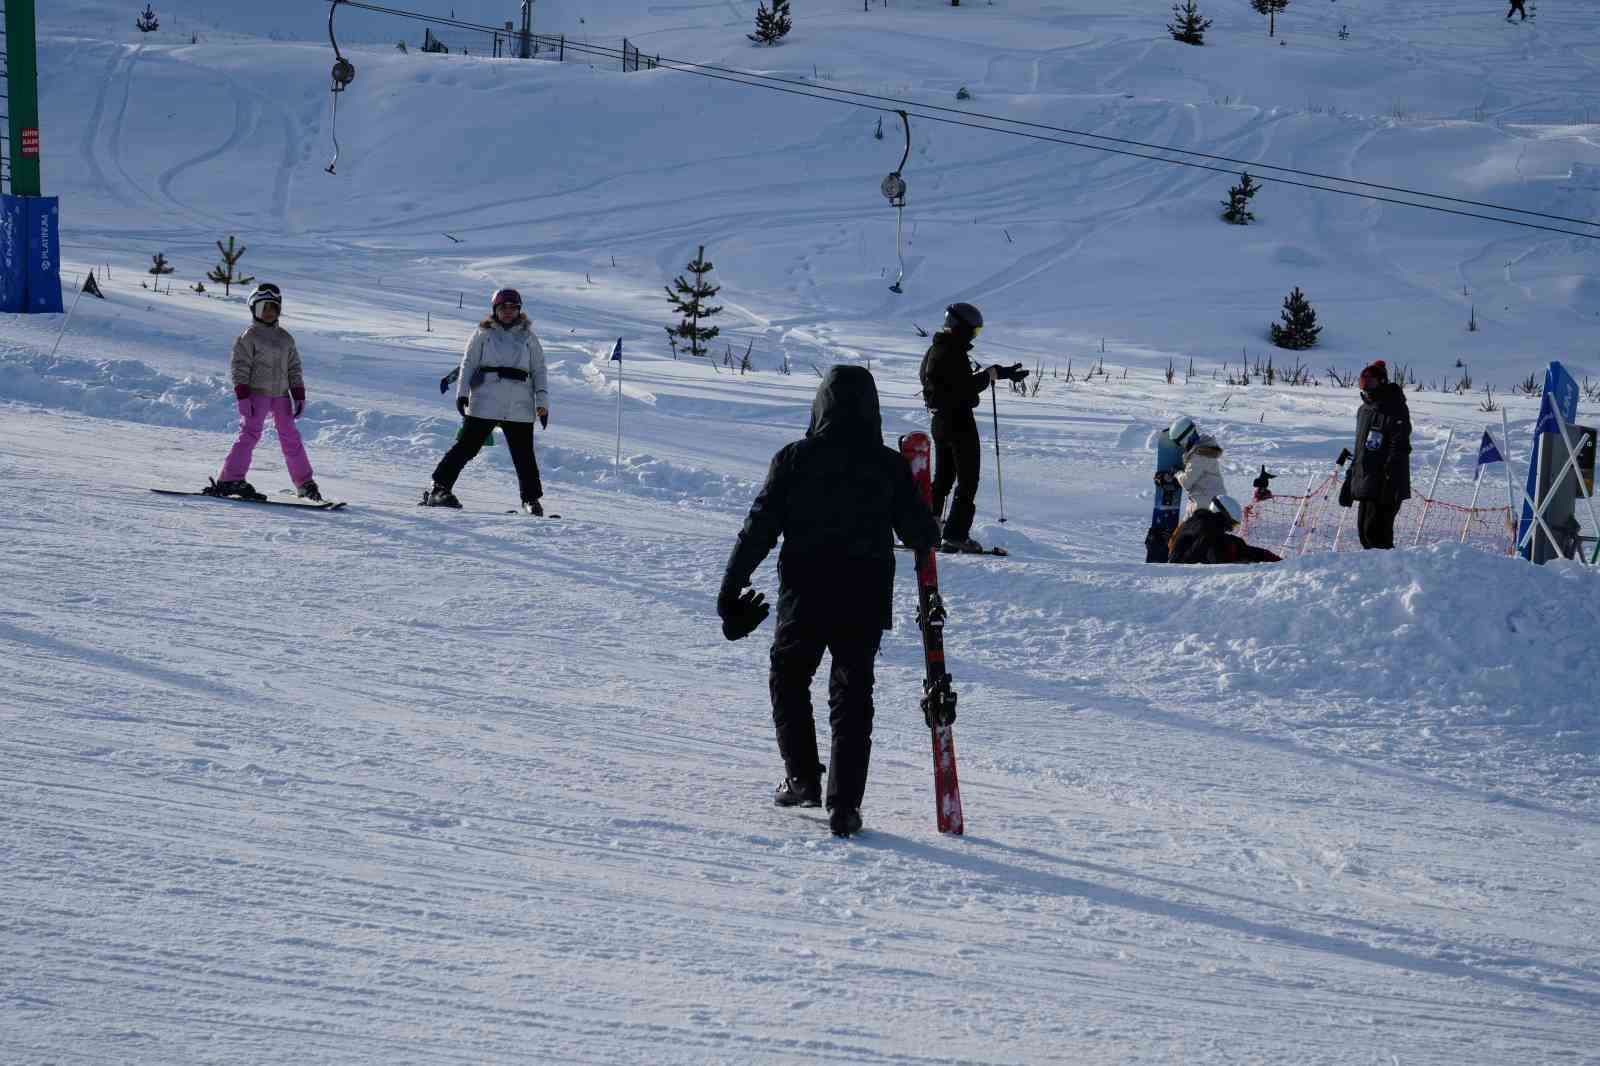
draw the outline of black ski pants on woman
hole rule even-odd
[[[1379,500],[1360,500],[1357,505],[1357,525],[1359,538],[1363,549],[1394,549],[1394,525],[1402,501],[1384,499]]]
[[[859,810],[864,794],[870,757],[873,716],[874,665],[883,631],[875,626],[866,629],[856,620],[844,625],[821,626],[792,619],[779,621],[771,652],[769,682],[778,746],[788,776],[801,781],[817,776],[819,761],[810,686],[825,651],[831,653],[828,703],[832,739],[826,795],[826,807]]]
[[[931,425],[935,456],[935,473],[932,490],[935,517],[943,511],[944,502],[954,484],[954,499],[942,531],[943,539],[959,541],[969,538],[975,511],[975,500],[979,481],[981,452],[975,417],[970,410],[951,413],[940,411],[933,414]]]
[[[517,473],[521,501],[535,501],[542,498],[542,485],[533,446],[532,422],[500,421],[482,419],[467,415],[456,441],[433,471],[432,480],[447,490],[452,489],[464,466],[475,457],[487,441],[497,424],[502,431]]]

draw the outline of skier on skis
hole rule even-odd
[[[422,496],[422,506],[461,507],[452,490],[465,464],[475,457],[498,424],[509,448],[518,479],[522,511],[542,517],[542,485],[533,446],[533,423],[536,416],[542,429],[548,425],[548,396],[546,367],[542,347],[523,310],[519,291],[506,287],[493,292],[490,316],[482,321],[465,347],[456,384],[456,406],[465,422],[455,442],[433,471],[431,488]]]
[[[1191,499],[1190,514],[1205,510],[1216,497],[1226,492],[1220,461],[1224,451],[1214,436],[1201,433],[1192,419],[1185,415],[1175,419],[1167,431],[1169,437],[1184,452],[1184,467],[1174,476]]]
[[[1394,545],[1394,523],[1403,501],[1410,497],[1411,420],[1403,389],[1389,381],[1386,363],[1379,359],[1362,370],[1358,382],[1363,402],[1357,413],[1355,443],[1339,498],[1342,507],[1358,503],[1357,528],[1363,549],[1392,549]]]
[[[846,837],[858,831],[870,756],[873,716],[874,662],[884,630],[891,627],[891,598],[895,568],[893,536],[917,550],[931,549],[939,532],[900,453],[883,445],[879,400],[873,376],[862,367],[834,366],[818,387],[806,436],[778,450],[729,556],[716,602],[726,638],[738,640],[756,629],[769,612],[763,595],[747,588],[755,570],[781,538],[777,627],[770,655],[769,685],[776,736],[786,775],[773,797],[777,806],[818,807],[823,795],[810,684],[825,652],[830,652],[829,715],[832,737],[826,796],[832,833]]]
[[[1170,562],[1178,564],[1216,564],[1274,562],[1282,561],[1280,556],[1269,550],[1252,546],[1231,531],[1242,521],[1242,508],[1234,497],[1224,494],[1213,498],[1207,508],[1195,511],[1175,531],[1169,544]]]
[[[322,500],[306,450],[294,422],[303,412],[306,398],[301,359],[293,337],[279,325],[282,301],[281,290],[276,284],[260,283],[247,300],[253,323],[235,340],[230,356],[230,369],[240,420],[239,434],[218,475],[202,493],[260,500],[267,498],[245,480],[268,413],[273,417],[281,449],[298,496],[318,502]]]
[[[936,516],[943,513],[945,501],[953,485],[956,491],[949,515],[942,525],[941,552],[983,552],[983,547],[970,537],[980,470],[981,452],[974,410],[979,404],[982,392],[998,380],[1021,382],[1030,374],[1020,362],[1005,368],[997,364],[979,370],[969,356],[972,346],[984,326],[980,310],[968,303],[949,304],[942,328],[936,332],[922,362],[920,376],[924,401],[930,412],[935,455],[933,509]]]

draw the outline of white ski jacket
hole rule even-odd
[[[525,314],[507,329],[490,319],[484,320],[466,346],[457,383],[457,397],[469,399],[468,414],[479,419],[534,423],[538,407],[548,408],[547,373],[542,347]],[[525,372],[526,380],[504,377],[493,370],[482,370],[490,367]]]
[[[1227,493],[1219,461],[1224,451],[1213,436],[1202,436],[1186,451],[1184,469],[1177,474],[1177,480],[1190,497],[1191,503],[1190,513],[1208,508],[1215,497]]]

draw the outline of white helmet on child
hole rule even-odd
[[[1192,435],[1199,435],[1193,419],[1186,415],[1182,415],[1172,422],[1167,431],[1169,438],[1180,447],[1184,447],[1186,438]]]
[[[1211,505],[1211,510],[1225,514],[1233,525],[1237,525],[1242,521],[1243,511],[1237,499],[1230,495],[1222,494],[1213,498]]]

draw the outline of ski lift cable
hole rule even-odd
[[[1600,221],[1546,213],[1499,204],[1247,160],[960,109],[922,103],[853,90],[823,86],[787,78],[663,57],[658,59],[658,67],[740,85],[901,115],[905,108],[918,108],[908,114],[929,121],[1232,175],[1238,172],[1232,167],[1223,167],[1029,132],[1041,130],[1243,166],[1354,186],[1358,189],[1345,189],[1262,174],[1261,180],[1315,191],[1326,192],[1581,238],[1600,239],[1600,233],[1588,233],[1361,192],[1365,188],[1585,226],[1600,227]],[[504,32],[502,28],[367,3],[362,0],[328,0],[333,3],[385,14],[487,33]],[[566,51],[619,60],[622,50],[608,46],[565,40]],[[983,124],[994,121],[1025,129],[1008,129]],[[533,36],[554,43],[557,38],[546,35]]]

